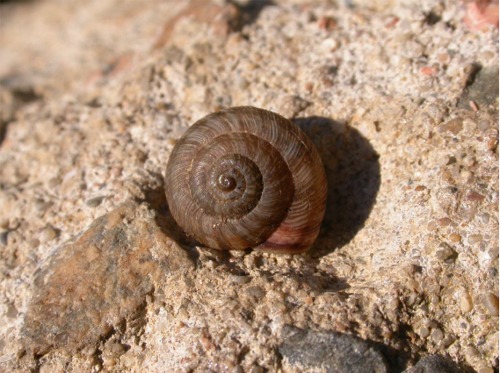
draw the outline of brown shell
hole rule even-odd
[[[319,154],[309,138],[293,123],[279,115],[269,111],[252,107],[235,107],[208,115],[191,126],[176,145],[169,159],[166,174],[166,195],[170,210],[175,220],[186,232],[208,247],[225,250],[239,250],[254,248],[269,252],[294,254],[303,252],[309,249],[317,237],[324,214],[326,201],[326,178]]]

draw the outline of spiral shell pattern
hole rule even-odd
[[[324,213],[326,200],[326,180],[319,154],[310,140],[300,129],[288,120],[272,112],[252,107],[236,107],[208,115],[191,126],[176,145],[168,161],[166,176],[166,195],[170,210],[175,220],[186,232],[208,247],[225,250],[239,250],[255,248],[265,251],[291,254],[303,252],[310,248],[317,236]]]

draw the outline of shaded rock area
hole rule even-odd
[[[169,238],[162,233],[154,219],[154,212],[133,202],[128,202],[106,215],[97,219],[75,242],[61,247],[52,255],[52,259],[35,277],[34,297],[28,307],[22,333],[27,339],[25,347],[37,355],[43,355],[53,348],[59,348],[70,353],[89,345],[95,345],[100,339],[109,338],[110,334],[122,329],[142,327],[145,322],[143,313],[147,303],[147,296],[151,297],[157,284],[166,276],[175,271],[187,270],[193,266],[186,253]]]
[[[421,359],[416,365],[411,368],[407,369],[404,373],[465,373],[466,371],[461,369],[459,366],[448,358],[446,358],[440,355],[431,355]]]
[[[367,139],[356,129],[347,124],[322,117],[314,117],[294,118],[294,123],[304,130],[312,140],[319,152],[323,162],[327,179],[328,193],[326,214],[322,226],[322,233],[316,242],[313,251],[313,256],[322,256],[334,251],[336,247],[341,247],[351,240],[363,226],[370,213],[380,186],[380,165],[377,153]]]
[[[497,102],[499,94],[499,66],[490,66],[483,69],[479,66],[471,66],[471,73],[468,87],[464,90],[464,94],[461,98],[461,105],[465,107],[470,105],[476,111],[480,106],[486,108],[490,105],[495,105]]]
[[[369,372],[380,373],[384,373],[388,371],[384,358],[377,350],[361,339],[345,334],[324,332],[307,330],[291,327],[287,327],[283,330],[284,336],[284,343],[279,347],[279,351],[284,357],[290,365],[301,371],[321,372],[360,373]]]
[[[0,372],[291,372],[346,369],[352,371],[463,371],[494,373],[498,368],[498,5],[489,1],[413,0],[406,1],[220,0],[156,0],[0,1]],[[166,204],[163,181],[167,161],[176,141],[193,122],[218,109],[248,104],[277,112],[291,119],[309,135],[320,152],[328,178],[327,212],[317,242],[308,254],[292,256],[251,252],[219,252],[200,246],[177,227]]]

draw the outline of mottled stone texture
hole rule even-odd
[[[345,334],[320,331],[305,330],[289,326],[283,329],[283,344],[279,346],[279,351],[293,368],[298,371],[317,372],[360,373],[372,372],[375,373],[384,373],[388,372],[385,360],[381,353],[367,342],[353,336]]]
[[[152,294],[157,282],[173,271],[189,269],[192,265],[186,254],[169,238],[160,229],[154,219],[154,212],[133,202],[127,202],[110,213],[95,220],[92,224],[75,242],[67,244],[59,248],[50,261],[36,276],[33,299],[29,306],[22,332],[27,339],[26,347],[36,354],[44,354],[51,348],[61,348],[70,352],[105,337],[120,324],[130,322],[146,305],[146,295]]]

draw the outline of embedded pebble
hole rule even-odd
[[[442,330],[438,328],[434,329],[433,329],[430,336],[431,336],[432,340],[437,343],[438,342],[439,342],[444,338],[444,334]]]
[[[476,244],[481,241],[482,241],[483,237],[481,234],[473,234],[469,236],[468,237],[468,243],[472,245]]]
[[[8,241],[8,236],[9,232],[7,231],[2,231],[4,232],[0,232],[0,245],[5,246],[7,245]]]
[[[111,343],[106,346],[109,350],[114,356],[119,356],[126,352],[125,346],[123,344],[116,342],[112,342],[114,343]]]
[[[438,220],[438,224],[441,226],[449,226],[452,222],[453,221],[449,218],[447,217],[443,217],[445,218],[442,218]]]
[[[499,297],[494,294],[490,292],[486,293],[483,297],[483,303],[490,314],[490,315],[494,316],[498,316],[499,314]]]
[[[480,355],[480,354],[476,347],[472,346],[468,346],[465,351],[468,356],[472,357],[476,357]]]
[[[467,313],[471,311],[473,306],[472,298],[470,297],[469,293],[465,292],[460,298],[460,308],[463,313]]]
[[[298,114],[307,108],[311,103],[304,99],[298,96],[292,96],[288,95],[283,97],[279,100],[277,110],[279,113],[287,118],[294,118]]]
[[[487,213],[483,213],[479,215],[480,220],[481,218],[482,223],[487,224],[489,223],[490,219],[490,215]]]
[[[419,334],[421,338],[425,339],[426,338],[430,335],[430,331],[429,328],[425,327],[421,327],[419,330]]]
[[[58,234],[58,232],[54,227],[50,226],[47,226],[40,232],[39,239],[42,243],[45,243],[57,238]]]
[[[245,276],[235,275],[231,275],[230,278],[231,281],[237,284],[245,284],[250,282],[251,280],[251,276]]]
[[[9,226],[9,219],[8,219],[5,218],[0,220],[0,228],[5,229],[7,229]]]
[[[480,367],[482,368],[478,369],[478,373],[493,373],[496,371],[491,367]]]
[[[36,210],[41,214],[44,214],[53,204],[53,203],[49,201],[45,201],[41,199],[37,199],[39,200],[36,200],[34,205]]]
[[[33,239],[29,240],[29,244],[31,248],[35,248],[39,246],[40,244],[40,240],[36,238],[31,238]]]
[[[241,76],[239,76],[236,81],[236,85],[237,84],[239,88],[244,89],[246,89],[249,85],[250,84],[247,79]]]
[[[265,296],[266,293],[265,292],[261,287],[257,286],[250,286],[245,290],[248,295],[257,299],[258,300]]]
[[[462,239],[461,235],[455,233],[451,233],[449,236],[451,242],[455,243],[459,243]]]
[[[107,196],[99,196],[92,198],[88,200],[85,202],[87,206],[92,207],[96,207],[100,205],[106,197]]]
[[[475,201],[482,202],[485,198],[485,196],[478,193],[474,191],[473,191],[466,195],[467,200],[471,201]],[[474,165],[473,164],[473,163],[469,165],[470,166]]]
[[[436,257],[440,260],[445,260],[455,255],[455,252],[448,244],[444,243],[440,243],[438,248],[436,251]]]
[[[454,118],[443,124],[439,126],[439,132],[449,131],[451,133],[455,135],[459,134],[462,129],[463,123],[462,119],[460,118]]]

